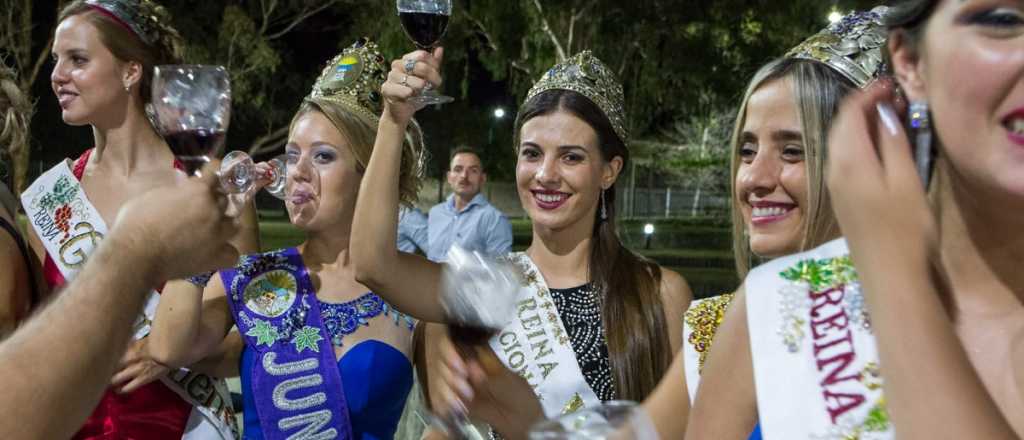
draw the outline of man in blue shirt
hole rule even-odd
[[[397,247],[399,251],[409,253],[416,253],[418,250],[425,254],[428,250],[427,215],[414,206],[410,207],[404,206],[399,207],[399,218],[397,238]]]
[[[431,209],[428,218],[428,259],[439,262],[445,261],[449,248],[456,243],[468,250],[475,250],[487,255],[498,256],[511,252],[512,242],[512,234],[511,225],[505,215],[489,203],[481,192],[482,187],[486,180],[479,155],[470,148],[460,147],[455,150],[451,157],[447,180],[453,192],[446,200]]]

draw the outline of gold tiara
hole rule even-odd
[[[884,6],[878,6],[870,11],[850,13],[800,44],[787,53],[786,58],[808,59],[822,62],[840,73],[862,89],[879,76],[885,70],[885,65],[882,50],[887,40],[887,29],[883,22],[890,9]]]
[[[533,86],[528,93],[525,102],[546,91],[553,90],[567,90],[579,93],[597,105],[607,118],[624,145],[628,145],[628,132],[624,107],[624,97],[622,85],[608,67],[587,49],[550,68]]]
[[[379,91],[381,84],[385,82],[388,69],[384,56],[379,52],[377,44],[365,38],[361,38],[327,63],[306,100],[333,102],[344,106],[348,109],[368,117],[373,121],[378,121],[382,110],[381,96]]]

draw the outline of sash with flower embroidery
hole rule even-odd
[[[837,239],[810,251],[776,259],[753,270],[745,281],[748,322],[762,435],[767,439],[893,439],[894,435],[883,395],[877,348],[855,269],[852,265],[845,239]]]
[[[229,299],[229,303],[237,325],[246,343],[255,353],[251,384],[259,420],[265,439],[351,439],[352,435],[347,404],[333,349],[322,322],[320,307],[311,280],[296,248],[287,249],[243,257],[241,264],[234,268],[220,271]]]
[[[70,284],[108,230],[103,219],[89,200],[70,167],[70,160],[63,160],[42,175],[20,196],[30,223],[65,280]],[[160,378],[161,382],[194,407],[183,433],[182,439],[237,438],[237,430],[234,413],[226,383],[221,379],[179,368]],[[136,341],[149,334],[160,296],[154,289],[147,294],[142,311],[133,324],[133,336]]]
[[[586,407],[598,405],[602,402],[586,381],[575,355],[567,333],[541,273],[525,253],[519,252],[506,257],[524,272],[524,282],[518,293],[515,319],[490,340],[490,346],[503,363],[528,381],[539,398],[547,417],[552,418]]]

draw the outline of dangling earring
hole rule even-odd
[[[912,101],[909,106],[909,124],[913,132],[914,140],[914,157],[918,173],[926,189],[930,180],[932,164],[932,132],[930,124],[929,107],[927,101]]]
[[[130,86],[126,84],[124,87],[125,91],[130,94]]]
[[[605,191],[607,190],[602,189],[601,196],[601,220],[607,220],[607,211],[606,206]]]

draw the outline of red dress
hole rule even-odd
[[[79,440],[90,439],[115,440],[143,439],[164,440],[180,440],[192,411],[192,406],[160,381],[155,381],[129,394],[119,394],[108,388],[99,404],[73,439]],[[66,281],[49,255],[47,253],[44,264],[44,276],[52,290],[64,285]],[[73,173],[80,181],[92,149],[88,149],[74,162]],[[181,169],[180,163],[175,162],[175,167]]]

